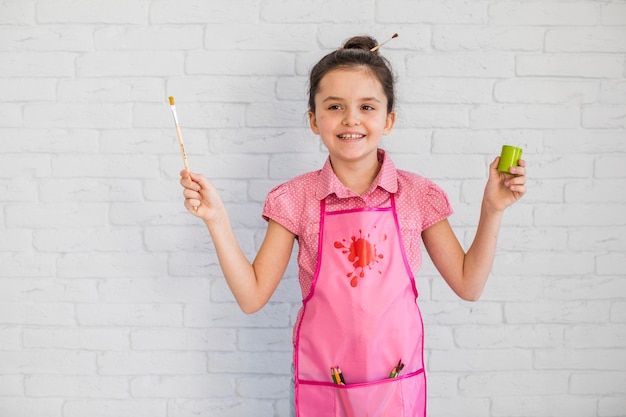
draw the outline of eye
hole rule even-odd
[[[328,107],[329,110],[340,110],[341,108],[341,106],[337,104],[333,104]]]
[[[373,106],[369,105],[362,105],[362,110],[371,111],[376,109]]]

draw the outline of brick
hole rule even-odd
[[[626,405],[625,397],[622,395],[618,396],[612,396],[601,398],[598,402],[598,415],[604,417],[618,417],[622,415]]]
[[[546,226],[561,227],[576,224],[580,226],[611,226],[609,225],[622,226],[625,222],[621,215],[623,208],[618,205],[580,204],[570,204],[559,207],[555,205],[551,205],[538,208],[535,214],[535,224],[539,226]]]
[[[0,398],[0,409],[8,416],[50,417],[64,417],[62,411],[64,400],[62,399],[38,399],[28,398],[10,397],[8,398]]]
[[[626,102],[626,80],[601,80],[600,97],[600,103],[605,104],[613,104],[617,105],[622,104]]]
[[[113,279],[100,283],[98,287],[99,301],[107,303],[185,303],[198,303],[206,300],[209,295],[209,283],[207,279],[197,278],[187,278],[183,280],[167,279],[139,279]]]
[[[479,103],[484,104],[492,102],[493,81],[485,79],[443,78],[430,78],[420,78],[412,79],[406,78],[398,81],[397,86],[398,91],[402,91],[402,107],[405,107],[404,103],[443,103],[458,104]]]
[[[95,152],[98,150],[98,133],[95,129],[37,128],[25,128],[21,129],[2,129],[2,145],[5,153],[15,153],[11,159],[17,159],[20,163],[24,164],[19,154],[24,153],[36,163],[44,165],[43,161],[51,159],[50,157],[44,154]],[[20,137],[22,140],[11,140],[16,137]],[[8,165],[11,160],[7,160],[4,164]],[[49,173],[45,175],[46,179],[51,175]],[[76,140],[75,134],[81,140]]]
[[[445,302],[439,301],[435,302],[422,300],[419,304],[422,314],[424,322],[436,325],[475,324],[498,324],[502,323],[502,312],[500,306],[495,303],[481,303],[473,304],[459,301],[451,302]]]
[[[195,350],[202,351],[225,350],[233,350],[236,348],[237,334],[234,329],[216,328],[218,329],[138,329],[131,332],[130,339],[133,350],[167,350],[188,351]]]
[[[0,378],[0,407],[4,397],[24,397],[24,376],[20,375],[1,375]]]
[[[598,78],[622,78],[624,70],[624,58],[618,54],[608,54],[560,53],[554,53],[552,54],[532,54],[520,55],[516,57],[516,74],[519,76],[548,76],[557,77]]]
[[[594,349],[569,349],[537,350],[535,353],[534,364],[537,369],[555,369],[578,370],[599,370],[622,371],[626,371],[626,352],[624,349],[600,348]]]
[[[594,171],[595,177],[600,178],[622,178],[626,177],[626,167],[624,164],[625,157],[617,154],[612,156],[601,156],[595,159],[595,167]]]
[[[435,1],[424,1],[417,3],[406,0],[395,0],[381,4],[376,2],[376,17],[378,21],[389,23],[438,23],[461,24],[477,24],[487,22],[488,3],[483,1],[474,2],[454,1],[439,2]]]
[[[22,123],[22,106],[18,104],[8,104],[0,103],[0,122],[3,126],[12,127],[20,126]]]
[[[513,26],[475,26],[448,25],[433,27],[433,46],[436,50],[447,51],[517,51],[543,51],[544,45],[545,29],[541,27]]]
[[[267,0],[263,2],[261,10],[261,19],[265,22],[296,23],[300,24],[307,23],[327,23],[331,22],[336,23],[343,22],[345,16],[350,16],[352,21],[363,22],[370,20],[375,13],[373,0],[367,0],[360,3],[361,7],[356,8],[348,2],[337,2],[330,0],[325,0],[318,2],[302,2],[295,4],[287,0]]]
[[[601,23],[604,25],[615,25],[622,26],[626,18],[626,4],[619,2],[610,2],[612,3],[603,4],[601,10]]]
[[[274,412],[274,401],[251,399],[244,400],[236,397],[230,397],[222,399],[181,399],[174,401],[168,402],[168,417],[210,417],[218,415],[221,417],[232,417],[254,415],[272,415]]]
[[[227,303],[193,304],[185,305],[184,318],[184,325],[189,327],[200,328],[219,328],[226,327],[230,328],[249,327],[264,327],[277,328],[290,326],[289,319],[289,306],[283,303],[269,303],[258,312],[252,315],[245,315],[234,301]]]
[[[227,75],[201,76],[174,77],[168,80],[167,90],[172,92],[176,98],[177,110],[182,124],[185,119],[184,103],[189,102],[193,103],[202,102],[214,102],[219,103],[230,102],[235,103],[264,101],[273,95],[276,88],[276,77],[264,76],[231,76]],[[301,91],[297,98],[301,99],[305,95]]]
[[[490,411],[490,403],[488,399],[472,398],[464,398],[455,397],[451,398],[440,398],[428,399],[427,405],[428,415],[433,417],[456,416],[462,415],[468,417],[478,417],[488,415]],[[431,396],[431,391],[429,388],[429,397]]]
[[[98,355],[97,360],[98,370],[101,375],[157,375],[200,374],[206,371],[207,362],[205,354],[200,352],[147,352],[105,352]]]
[[[555,29],[547,31],[545,41],[545,48],[547,52],[615,52],[622,53],[626,52],[626,29],[610,28],[597,28],[578,29]]]
[[[208,368],[211,373],[242,373],[251,374],[274,375],[286,374],[290,372],[292,355],[291,352],[212,352],[208,357]]]
[[[398,111],[398,116],[396,124],[396,128],[426,128],[449,127],[456,128],[467,127],[469,124],[469,117],[470,111],[467,106],[451,104],[432,104],[428,105],[422,104],[407,104],[402,107],[402,110]]]
[[[583,107],[582,112],[582,126],[586,128],[611,128],[622,129],[626,128],[626,106],[622,105],[591,105]]]
[[[33,78],[5,78],[0,80],[0,88],[3,92],[2,101],[6,104],[1,107],[5,110],[0,110],[2,123],[0,124],[4,127],[12,125],[18,125],[17,121],[21,119],[16,115],[11,115],[11,111],[17,111],[20,107],[13,105],[6,105],[7,102],[42,101],[54,101],[56,97],[57,80],[50,78],[43,79]]]
[[[504,316],[507,322],[513,324],[562,324],[601,323],[606,322],[609,316],[609,307],[606,302],[596,301],[565,301],[559,302],[549,301],[507,303],[504,307]]]
[[[533,360],[531,351],[522,349],[514,350],[509,349],[503,350],[498,350],[494,349],[489,351],[469,350],[432,351],[428,362],[430,369],[434,372],[474,372],[526,370],[531,368]]]
[[[480,374],[468,375],[460,379],[459,384],[459,391],[462,396],[479,397],[484,397],[486,392],[491,396],[501,397],[516,396],[522,391],[525,395],[568,395],[568,374],[564,372],[559,373],[530,371],[532,372],[514,372],[491,374]]]
[[[289,326],[284,328],[274,329],[261,328],[263,329],[238,329],[238,350],[246,352],[265,352],[269,351],[282,352],[291,352],[293,347],[292,342],[292,330]]]
[[[275,51],[289,51],[296,52],[313,50],[317,48],[316,37],[318,29],[316,24],[284,23],[279,25],[269,24],[217,24],[206,26],[204,33],[204,46],[210,50],[252,50]]]
[[[483,52],[479,53],[428,54],[410,55],[406,57],[407,76],[412,77],[458,77],[465,78],[469,77],[484,78],[508,78],[514,76],[515,66],[515,59],[514,55],[509,53],[489,52]]]
[[[156,77],[179,76],[184,72],[184,57],[183,52],[175,51],[144,51],[140,52],[134,51],[99,51],[81,55],[76,60],[76,72],[79,77],[127,77],[131,76],[144,77]]]
[[[232,130],[234,129],[215,130],[210,133],[210,142],[211,152],[222,154],[269,154],[273,155],[287,153],[291,156],[295,153],[314,153],[318,151],[319,147],[319,140],[316,138],[312,139],[310,133],[301,128],[287,128],[277,129],[254,128]]]
[[[561,326],[553,325],[538,325],[534,324],[524,325],[513,325],[509,324],[505,326],[460,326],[454,330],[454,341],[456,346],[460,348],[471,349],[524,349],[543,348],[550,347],[554,348],[562,346],[563,340],[563,331]]]
[[[608,227],[597,227],[592,230],[586,228],[582,228],[570,231],[568,245],[575,250],[584,250],[589,247],[599,251],[612,250],[623,250],[626,246],[626,227],[621,227],[606,226]]]
[[[113,415],[119,416],[150,417],[167,417],[167,402],[161,399],[157,400],[140,400],[136,399],[130,400],[71,400],[64,403],[63,412],[64,417],[78,417],[88,415],[95,417],[105,417]]]
[[[89,352],[70,351],[60,350],[51,350],[29,351],[22,350],[20,351],[4,351],[0,352],[0,372],[3,374],[21,374],[26,375],[31,374],[74,375],[76,376],[93,374],[96,370],[96,354]]]
[[[130,78],[119,78],[115,79],[111,78],[82,78],[80,79],[63,79],[59,81],[58,88],[58,99],[64,102],[71,102],[96,101],[100,103],[115,103],[142,102],[147,101],[151,102],[160,101],[164,98],[159,94],[161,87],[161,81],[157,78]]]
[[[32,1],[25,0],[23,1],[7,1],[0,4],[0,24],[17,25],[31,25],[35,24],[35,19],[36,1]]]
[[[273,155],[269,163],[269,173],[268,177],[277,181],[276,185],[281,182],[293,177],[304,173],[321,169],[327,157],[328,156],[320,153],[300,153],[296,154]],[[316,140],[320,139],[312,139]]]
[[[265,76],[288,75],[294,74],[294,59],[293,55],[286,52],[246,51],[231,51],[227,52],[219,51],[190,51],[187,55],[185,62],[185,67],[186,73],[194,75],[198,74],[252,76]]]
[[[482,105],[474,106],[470,113],[470,126],[475,129],[514,128],[543,128],[547,129],[556,128],[576,128],[580,127],[580,111],[578,107],[571,106],[533,105],[532,106],[511,104],[512,105]]]
[[[575,2],[559,3],[545,2],[509,2],[493,4],[489,6],[489,19],[491,23],[495,25],[546,26],[576,26],[593,25],[598,23],[600,12],[600,7],[592,2],[577,1]]]
[[[83,376],[42,375],[33,375],[27,377],[24,382],[25,392],[28,397],[77,398],[88,398],[93,399],[104,398],[111,399],[115,398],[122,399],[128,398],[129,394],[129,384],[127,378],[117,377]]]
[[[24,347],[32,349],[53,349],[82,350],[90,351],[101,350],[108,350],[121,351],[129,349],[129,333],[126,329],[103,328],[87,328],[83,329],[75,328],[32,328],[24,330],[23,338],[24,342]]]
[[[274,127],[276,128],[283,127],[301,128],[305,126],[305,106],[303,102],[299,104],[292,102],[283,101],[274,103],[252,103],[246,107],[246,126],[259,128]]]
[[[41,303],[93,301],[97,300],[97,290],[95,281],[80,281],[68,282],[57,280],[34,278],[27,278],[21,277],[19,281],[12,279],[1,279],[6,284],[5,291],[0,296],[0,300],[8,302],[12,302],[16,300],[21,300],[25,302],[43,302]]]
[[[75,74],[75,64],[76,54],[69,52],[51,52],[47,51],[37,52],[23,52],[0,52],[0,73],[5,77],[16,77],[20,78],[29,77],[39,77],[43,78],[50,77],[73,77]]]
[[[291,376],[258,376],[256,377],[245,377],[237,379],[237,392],[246,397],[264,399],[276,399],[283,398],[287,387],[289,387]]]
[[[185,398],[193,398],[202,399],[206,398],[209,392],[212,399],[231,397],[235,395],[235,385],[234,378],[230,376],[217,374],[218,375],[192,375],[138,376],[131,379],[130,384],[130,390],[134,398],[166,398],[170,397]]]
[[[215,3],[206,2],[201,0],[159,0],[152,3],[150,9],[150,22],[159,24],[166,23],[180,23],[187,24],[191,23],[208,24],[223,24],[224,22],[259,23],[260,5],[259,1],[251,2],[248,0],[234,0],[228,4],[231,7],[224,7]]]
[[[496,82],[494,90],[494,96],[496,101],[502,103],[554,104],[590,103],[597,102],[599,93],[598,82],[594,81],[550,80],[510,79]]]
[[[568,203],[626,203],[626,196],[613,191],[617,189],[625,182],[620,179],[604,179],[602,180],[582,181],[574,182],[566,184],[564,189],[565,201]]]
[[[618,276],[619,272],[612,271],[614,275],[603,276],[600,272],[589,277],[579,277],[575,276],[569,277],[546,279],[543,288],[545,298],[557,300],[573,300],[577,299],[596,300],[607,300],[614,299],[616,293],[620,293],[626,288],[626,282]],[[596,268],[605,274],[611,271],[605,271],[602,267],[603,261],[601,257],[596,260]],[[616,257],[619,262],[620,257]]]
[[[564,333],[564,347],[576,349],[585,348],[595,348],[612,347],[617,348],[622,347],[626,347],[626,326],[612,325],[605,325],[601,326],[577,326],[566,329]]]
[[[117,326],[121,327],[128,326],[180,326],[183,316],[183,311],[182,306],[173,304],[81,304],[76,306],[76,315],[79,324],[85,326]]]
[[[2,267],[0,270],[0,277],[6,278],[43,277],[50,277],[54,275],[54,268],[55,256],[38,253],[33,253],[29,251],[15,252],[6,251],[0,254],[0,263]]]
[[[92,29],[88,27],[72,26],[46,26],[40,27],[35,25],[26,27],[6,27],[0,28],[0,50],[17,51],[62,51],[67,52],[71,51],[80,52],[88,51],[92,49]]]
[[[203,27],[199,25],[173,26],[121,26],[118,25],[99,28],[93,32],[93,41],[95,49],[100,50],[122,50],[126,51],[133,50],[139,51],[154,50],[192,50],[202,48]]]
[[[126,104],[42,104],[32,103],[34,104],[27,104],[24,109],[24,122],[31,127],[48,128],[113,128],[130,127],[132,123],[131,105]]]
[[[104,3],[94,0],[90,0],[77,3],[70,0],[62,0],[52,3],[38,3],[37,12],[37,18],[39,22],[45,23],[49,22],[60,23],[103,23],[126,24],[136,24],[147,23],[149,2],[143,0],[130,3],[123,0],[114,0]],[[125,11],[120,13],[120,9]]]
[[[626,302],[615,302],[611,305],[610,312],[610,321],[620,323],[626,323]]]
[[[104,226],[104,219],[106,215],[106,207],[96,204],[60,204],[49,204],[45,206],[28,204],[24,205],[20,204],[16,204],[6,207],[6,223],[8,227],[25,227],[36,228],[55,227],[72,228]]]
[[[35,178],[48,177],[51,173],[51,167],[50,156],[46,155],[34,155],[30,154],[26,155],[21,154],[9,155],[0,155],[0,178],[15,178],[16,176],[30,179]]]
[[[570,381],[570,390],[573,394],[592,395],[617,395],[622,394],[626,394],[626,372],[615,372],[613,373],[605,373],[599,374],[587,373],[583,374],[581,373],[573,374]]]
[[[626,265],[626,255],[623,250],[619,252],[613,252],[608,254],[598,255],[596,262],[597,266],[596,268],[599,275],[619,275],[623,274],[624,269],[624,265]]]
[[[574,397],[570,395],[538,395],[534,396],[516,395],[517,396],[501,397],[495,398],[492,403],[491,414],[495,417],[522,417],[532,415],[566,415],[574,417],[583,417],[593,415],[596,411],[596,402],[595,398],[585,397]]]
[[[626,151],[626,141],[623,140],[623,132],[619,130],[600,130],[596,129],[576,130],[553,130],[544,132],[544,152],[552,154],[557,152],[564,154],[583,154],[622,153]]]
[[[0,193],[3,197],[3,201],[7,203],[12,202],[24,202],[28,201],[33,202],[37,200],[37,188],[35,183],[24,178],[17,178],[13,180],[7,179],[0,179]],[[9,243],[11,239],[6,239],[5,242]],[[0,241],[0,249],[4,242]],[[19,245],[21,238],[17,240],[19,247]]]
[[[139,252],[105,252],[73,253],[65,253],[57,257],[56,266],[57,276],[61,278],[76,278],[80,279],[93,278],[119,278],[140,277],[144,278],[157,277],[162,277],[167,268],[168,260],[161,254],[155,254]]]

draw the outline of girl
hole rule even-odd
[[[237,243],[225,208],[214,187],[201,175],[183,171],[181,176],[186,208],[205,222],[214,243],[226,281],[243,311],[251,314],[266,305],[285,271],[295,239],[299,244],[298,263],[303,302],[294,330],[294,400],[297,416],[425,416],[426,392],[423,358],[423,331],[413,276],[421,265],[421,241],[440,274],[458,296],[466,300],[478,300],[493,264],[499,229],[504,210],[526,193],[526,165],[523,160],[506,175],[497,171],[498,157],[491,163],[476,234],[468,252],[464,251],[447,221],[451,211],[446,195],[437,185],[419,175],[396,169],[388,155],[378,147],[382,136],[390,134],[395,124],[393,76],[388,61],[377,52],[378,43],[370,37],[353,37],[341,48],[325,56],[315,65],[310,74],[308,115],[310,127],[328,149],[329,156],[322,170],[301,175],[273,189],[268,195],[262,216],[268,221],[266,236],[253,263],[248,262]]]

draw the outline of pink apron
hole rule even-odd
[[[392,194],[390,207],[326,212],[325,201],[321,201],[320,230],[317,268],[309,295],[303,302],[300,322],[296,331],[295,362],[295,404],[297,417],[364,417],[369,416],[424,417],[426,408],[426,386],[423,362],[423,325],[416,301],[417,292],[403,246],[395,208],[395,201]],[[346,385],[333,383],[331,367],[340,367]],[[390,373],[400,360],[406,365],[396,378],[390,378]]]

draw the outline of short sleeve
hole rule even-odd
[[[453,212],[446,193],[436,184],[429,180],[425,179],[424,184],[424,188],[422,194],[423,198],[420,203],[421,219],[422,222],[421,229],[424,230],[436,223],[450,216]]]
[[[271,219],[278,223],[295,235],[299,235],[299,230],[298,226],[300,222],[299,216],[302,211],[299,205],[298,198],[293,191],[292,183],[285,183],[276,187],[269,192],[266,198],[262,214],[263,218],[267,221]]]

